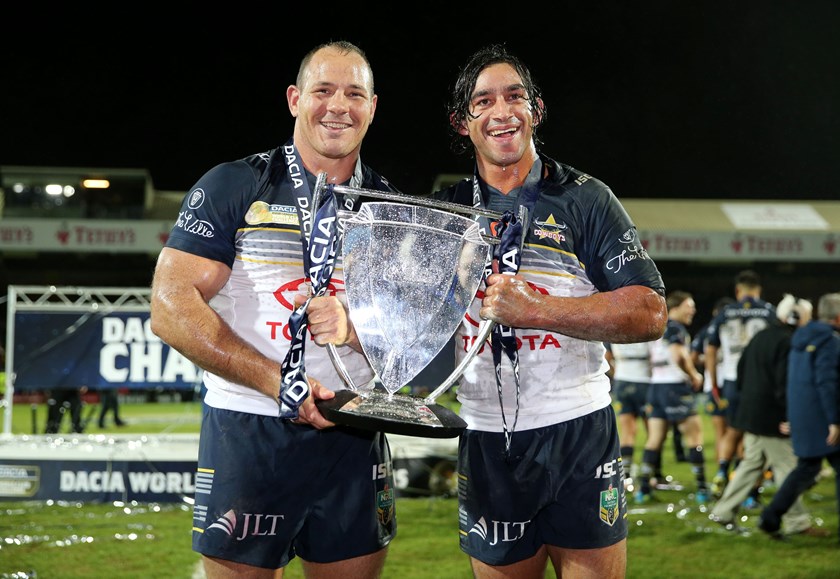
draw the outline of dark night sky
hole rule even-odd
[[[342,37],[362,46],[373,65],[379,106],[362,152],[363,159],[407,193],[428,192],[437,174],[470,172],[472,160],[449,151],[444,104],[459,66],[479,45],[501,41],[528,63],[548,105],[548,119],[540,132],[546,153],[604,180],[622,197],[785,199],[840,199],[840,77],[840,3],[834,0],[718,2],[584,2],[468,4],[480,16],[447,12],[437,4],[389,3],[386,11],[374,12],[373,5],[350,3],[300,14],[294,5],[275,3],[267,10],[194,15],[194,21],[173,22],[174,16],[131,5],[141,13],[100,14],[84,33],[78,13],[51,13],[46,27],[33,15],[21,18],[18,30],[5,25],[0,61],[0,165],[149,168],[156,189],[185,191],[212,165],[276,147],[289,137],[292,125],[284,97],[304,53],[317,43]],[[396,18],[390,13],[417,11],[417,16]]]

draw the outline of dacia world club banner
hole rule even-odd
[[[122,388],[142,389],[162,387],[166,389],[193,389],[201,380],[201,370],[182,355],[160,340],[150,329],[150,316],[148,312],[83,312],[52,312],[48,313],[16,312],[15,317],[14,366],[16,391],[38,390],[86,386],[91,389]]]

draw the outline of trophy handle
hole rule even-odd
[[[484,320],[480,325],[477,338],[465,357],[461,362],[444,382],[425,398],[425,402],[429,404],[434,404],[436,399],[448,389],[463,373],[468,365],[481,349],[495,326],[495,322],[488,320]],[[519,211],[519,216],[520,222],[524,224],[523,228],[527,230],[527,225],[529,217],[528,209],[524,206],[520,206]],[[524,234],[520,242],[520,253],[524,245]]]
[[[496,323],[491,320],[484,320],[480,325],[477,337],[467,354],[444,382],[439,386],[424,399],[427,404],[434,404],[437,398],[452,386],[457,379],[463,374],[467,366],[478,353],[483,346]]]
[[[347,388],[352,391],[356,392],[360,391],[350,376],[334,345],[330,343],[331,344],[327,344],[327,349],[331,360],[337,372]]]

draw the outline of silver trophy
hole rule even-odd
[[[326,418],[336,423],[397,434],[438,438],[457,437],[467,424],[453,411],[436,403],[436,399],[454,384],[483,345],[492,330],[492,322],[483,321],[479,336],[468,354],[443,383],[424,398],[397,393],[434,359],[447,344],[461,322],[480,285],[494,239],[484,237],[474,219],[453,212],[476,214],[475,208],[389,193],[331,185],[327,194],[347,193],[389,200],[365,202],[357,213],[343,219],[344,233],[341,249],[349,315],[366,357],[377,376],[372,382],[360,387],[354,383],[333,346],[328,346],[331,358],[346,387],[332,399],[317,401],[318,408]],[[320,179],[314,197],[324,194]]]

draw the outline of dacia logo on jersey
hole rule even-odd
[[[249,208],[245,216],[245,221],[250,225],[254,225],[266,223],[273,223],[291,225],[299,225],[298,216],[295,208],[291,206],[271,204],[261,201],[255,201]]]
[[[602,521],[612,527],[618,519],[620,510],[619,507],[619,494],[618,489],[610,485],[608,489],[600,493],[600,501],[599,516]]]
[[[566,240],[565,236],[559,232],[567,228],[566,223],[557,224],[553,215],[551,213],[545,221],[534,220],[535,225],[534,234],[541,239],[549,238],[558,243]]]

